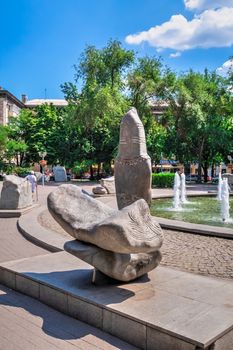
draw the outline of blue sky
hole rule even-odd
[[[106,45],[107,41],[111,38],[121,40],[125,48],[134,49],[140,55],[160,55],[168,66],[178,72],[187,70],[191,68],[201,71],[206,67],[213,69],[220,67],[233,55],[233,0],[7,0],[0,0],[1,18],[0,57],[0,85],[19,97],[24,93],[30,98],[44,98],[47,89],[47,98],[63,98],[59,85],[66,81],[73,81],[74,70],[73,66],[88,43],[100,48]]]

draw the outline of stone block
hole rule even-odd
[[[102,329],[103,321],[103,309],[100,307],[77,298],[68,295],[68,314],[73,317],[78,319],[95,327]]]
[[[103,309],[103,330],[120,338],[141,349],[146,349],[146,326],[138,322],[128,318],[126,318],[116,313]]]
[[[7,286],[8,287],[12,289],[15,289],[15,284],[16,278],[15,273],[6,269],[2,268],[0,270],[0,283]]]
[[[147,327],[147,350],[153,350],[157,349],[162,350],[195,350],[196,346],[183,340],[176,337],[174,337],[168,334],[152,328],[148,326]]]
[[[34,281],[30,279],[17,274],[16,275],[15,289],[22,293],[23,293],[34,298],[39,299],[39,283]]]
[[[46,304],[62,312],[67,314],[68,312],[68,298],[67,294],[63,292],[56,289],[50,287],[46,285],[40,284],[40,300]]]

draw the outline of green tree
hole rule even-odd
[[[166,115],[168,122],[168,131],[167,148],[171,153],[175,153],[177,157],[181,162],[186,163],[189,161],[198,161],[199,167],[198,172],[200,180],[202,167],[204,171],[205,181],[207,181],[207,170],[210,165],[229,151],[229,132],[227,132],[226,124],[229,118],[228,111],[228,107],[232,102],[231,96],[228,92],[225,79],[219,76],[214,72],[208,72],[207,70],[202,74],[191,71],[178,77],[175,81],[173,85],[166,90],[166,97],[169,102],[169,108]]]
[[[77,91],[72,83],[66,83],[61,86],[62,90],[70,104],[72,112],[68,116],[69,121],[77,131],[78,135],[78,151],[76,149],[75,160],[81,162],[88,159],[92,164],[96,163],[100,166],[101,162],[110,162],[114,156],[118,142],[118,131],[121,117],[126,111],[129,106],[129,102],[123,93],[125,72],[134,61],[134,52],[123,49],[120,42],[110,40],[104,49],[98,49],[93,46],[88,46],[85,50],[80,59],[79,64],[75,66],[75,80],[77,84],[80,80],[82,84],[82,90],[73,98]]]
[[[0,156],[2,155],[6,147],[7,139],[7,128],[5,126],[1,125],[0,126]]]
[[[161,153],[165,154],[165,143],[167,135],[166,129],[158,116],[153,115],[153,108],[164,102],[164,96],[165,98],[164,90],[173,85],[175,78],[175,74],[168,69],[163,67],[161,59],[156,57],[144,57],[138,59],[136,64],[131,70],[128,75],[128,87],[130,103],[132,105],[136,108],[143,123],[145,128],[147,143],[147,148],[153,162],[158,162],[161,158]]]
[[[33,111],[25,109],[21,111],[18,117],[12,119],[8,127],[8,135],[9,139],[8,144],[8,153],[9,155],[15,152],[20,154],[19,161],[20,165],[38,162],[40,159],[39,152],[43,151],[47,151],[47,159],[50,164],[61,162],[59,161],[65,157],[63,155],[64,149],[61,148],[62,141],[64,137],[64,124],[65,112],[56,108],[52,105],[45,104],[38,107]]]

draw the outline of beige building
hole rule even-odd
[[[68,102],[66,100],[62,99],[38,99],[26,100],[25,98],[25,107],[28,108],[34,108],[41,105],[46,104],[44,103],[55,105],[53,106],[60,107],[64,107],[68,105]]]
[[[23,102],[18,99],[12,94],[8,91],[1,88],[0,89],[0,125],[4,125],[8,124],[10,118],[13,117],[17,116],[22,108],[26,108]]]
[[[52,104],[57,107],[61,108],[67,106],[68,104],[67,100],[61,99],[37,99],[27,100],[27,99],[26,95],[22,95],[22,97],[21,101],[8,91],[0,87],[0,125],[7,125],[11,117],[14,117],[18,115],[21,109],[25,108],[29,108],[32,109],[38,106],[42,105],[46,103],[48,104]]]

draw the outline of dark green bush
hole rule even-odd
[[[30,173],[31,169],[30,167],[23,167],[18,166],[14,167],[12,172],[20,177],[24,177],[28,175]]]
[[[152,187],[165,188],[172,188],[174,183],[174,178],[175,174],[173,173],[153,173],[152,176]]]

